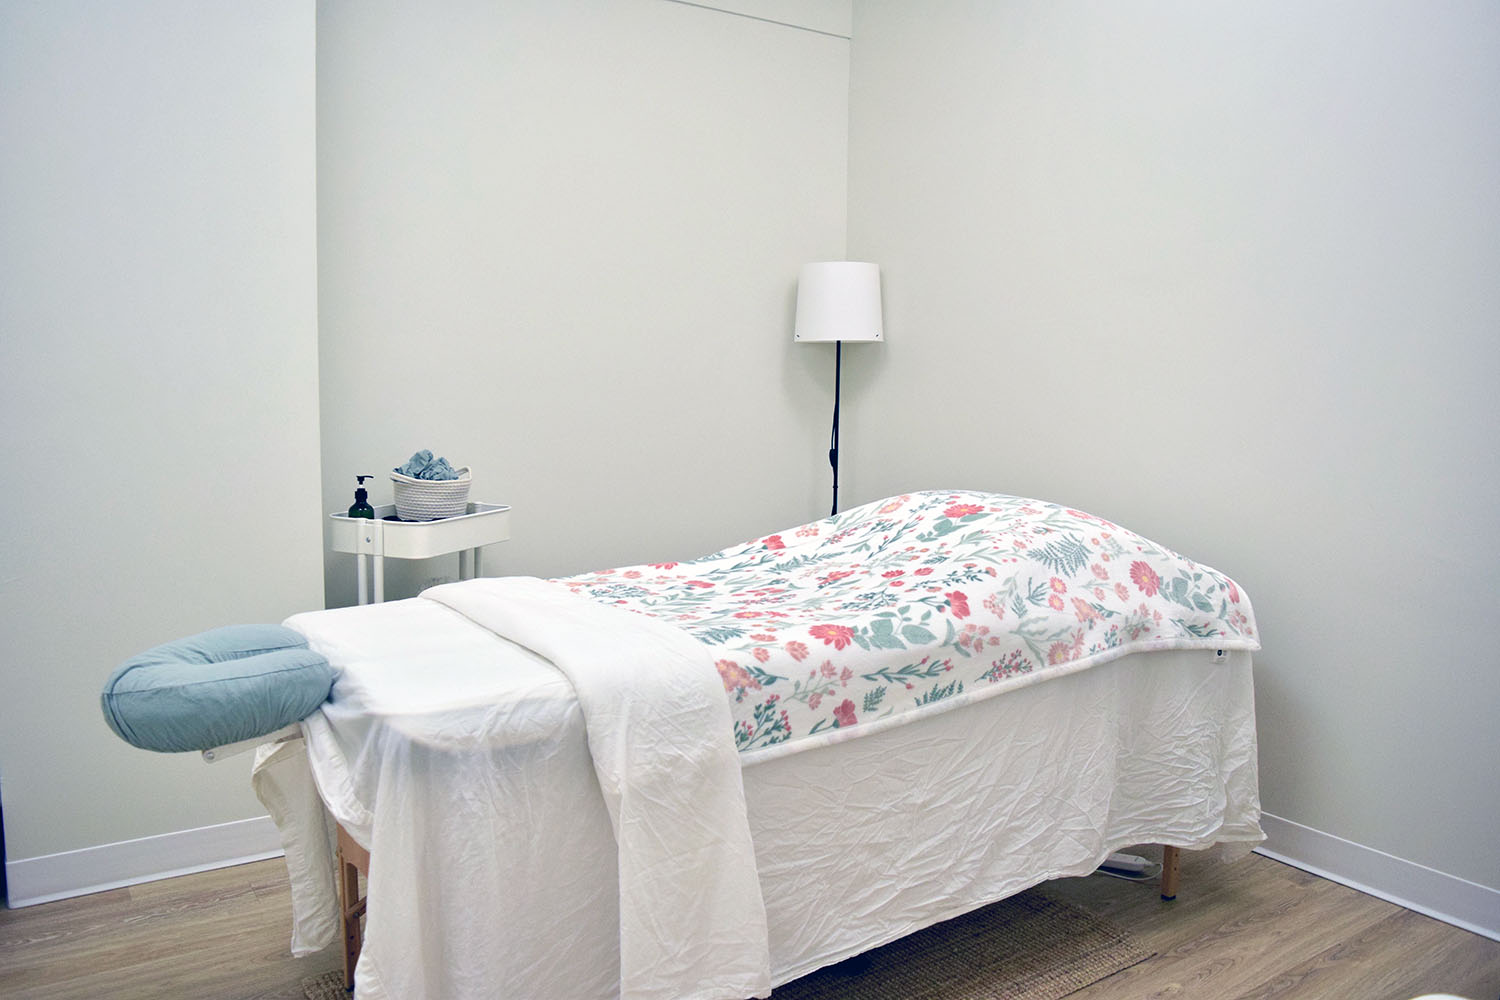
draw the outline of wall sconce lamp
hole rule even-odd
[[[833,499],[831,515],[838,513],[839,415],[842,342],[880,342],[883,337],[879,273],[878,264],[863,262],[834,261],[809,263],[802,267],[799,277],[794,339],[798,342],[836,342],[835,394],[829,454],[833,475]]]

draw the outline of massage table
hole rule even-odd
[[[332,669],[332,694],[285,739],[257,749],[252,782],[282,833],[294,895],[293,953],[306,954],[343,939],[358,1000],[542,997],[743,998],[1053,878],[1091,873],[1110,853],[1135,844],[1164,844],[1163,896],[1176,896],[1176,850],[1228,845],[1242,851],[1261,840],[1251,662],[1259,641],[1249,599],[1232,579],[1093,515],[1042,501],[984,493],[932,492],[896,496],[688,561],[619,568],[557,580],[483,579],[436,587],[411,600],[299,614],[284,624]]]

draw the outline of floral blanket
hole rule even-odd
[[[1103,519],[1056,504],[1004,495],[962,492],[921,492],[876,502],[687,562],[667,562],[595,572],[556,581],[582,596],[668,621],[710,646],[732,707],[735,743],[741,752],[787,751],[789,742],[822,735],[810,745],[855,735],[852,728],[905,720],[942,703],[944,708],[1046,676],[1092,666],[1128,652],[1177,648],[1258,649],[1250,601],[1230,578]]]

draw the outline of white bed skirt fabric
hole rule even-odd
[[[768,918],[773,982],[778,984],[1055,877],[1087,875],[1112,851],[1138,844],[1167,844],[1198,850],[1222,843],[1250,846],[1261,841],[1250,654],[1176,651],[1139,654],[823,750],[774,759],[744,769],[745,790]]]
[[[431,601],[415,600],[300,615],[289,621],[341,670],[333,701],[304,723],[305,745],[257,760],[256,785],[283,831],[294,881],[295,952],[319,949],[338,912],[334,886],[321,865],[293,859],[289,852],[327,844],[325,817],[305,789],[314,783],[326,809],[372,852],[365,945],[357,971],[357,1000],[561,997],[602,1000],[619,996],[619,908],[616,848],[573,690],[551,664]],[[1148,842],[1192,848],[1261,841],[1250,653],[1165,650],[1136,654],[865,737],[755,762],[743,767],[744,791],[767,918],[772,982],[777,984],[1051,878],[1089,873],[1111,850]]]

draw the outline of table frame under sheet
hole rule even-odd
[[[1164,844],[1161,892],[1168,899],[1178,894],[1180,849],[1200,850],[1221,842],[1248,846],[1259,839],[1249,654],[1170,651],[1139,654],[902,726],[813,751],[744,763],[746,794],[769,909],[781,907],[773,931],[773,978],[780,983],[1052,878],[1089,874],[1110,852],[1141,844]],[[391,881],[403,860],[381,862],[377,885],[369,879],[371,853],[382,854],[381,840],[349,823],[326,796],[327,786],[315,796],[330,812],[329,893],[330,940],[343,933],[348,983],[376,938],[361,922],[379,918],[381,941],[410,916],[410,900],[427,898],[422,882]],[[1070,828],[1085,836],[1063,838],[1072,848],[1024,858],[1026,844],[1056,844],[1027,833],[1009,844],[1010,830],[970,825],[961,837],[928,799],[953,796],[951,763],[967,757],[985,765],[963,779],[974,788],[1010,789],[1009,774],[1033,788],[1034,803],[1057,803],[1086,823]],[[890,833],[874,845],[888,852],[867,860],[850,851],[871,829],[862,810],[872,801],[883,804]],[[962,842],[962,861],[913,867],[903,876],[904,859],[920,857],[911,848]],[[432,836],[426,816],[443,801],[440,794],[398,820]],[[813,898],[796,890],[808,873],[831,864],[838,867]],[[580,759],[571,769],[588,767],[581,721],[573,721],[566,738]],[[809,914],[822,926],[829,911],[841,914],[833,936],[807,938]],[[863,892],[869,871],[893,874],[890,891]],[[423,846],[437,858],[465,842],[461,834]],[[332,732],[324,722],[309,731],[306,745],[327,748]],[[1062,729],[1033,725],[1061,706],[1067,723]],[[950,785],[909,780],[905,774],[947,773]],[[839,841],[831,856],[825,828],[855,838]],[[395,835],[399,859],[412,843],[405,832]],[[391,982],[386,950],[381,950],[381,980]],[[850,808],[854,825],[833,818]],[[845,924],[851,899],[862,907]],[[797,817],[814,817],[814,826],[796,826]],[[537,778],[550,785],[560,775],[550,772]],[[588,825],[605,821],[602,805]],[[589,797],[585,786],[567,801]],[[424,772],[449,781],[449,771]],[[396,884],[395,904],[383,902]],[[463,905],[486,906],[477,896]],[[1186,729],[1169,723],[1193,720]],[[1009,744],[997,757],[996,742]]]
[[[344,987],[347,992],[354,989],[355,971],[363,940],[362,920],[368,904],[360,889],[360,879],[368,876],[370,854],[340,825],[337,830],[337,866],[343,928]],[[1161,898],[1166,901],[1176,900],[1180,883],[1180,848],[1163,844],[1162,864],[1159,879]]]

